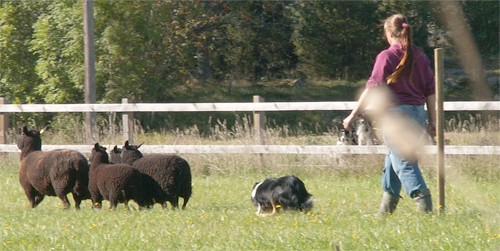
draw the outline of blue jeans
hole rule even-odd
[[[384,191],[396,196],[400,196],[401,188],[404,187],[405,192],[411,197],[414,192],[427,188],[427,186],[420,171],[417,160],[408,161],[398,154],[397,150],[391,147],[389,141],[389,149],[385,159],[384,168],[382,176],[382,185]],[[427,113],[425,110],[423,105],[403,105],[392,108],[390,112],[401,113],[414,120],[424,129],[427,117]]]

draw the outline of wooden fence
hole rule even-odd
[[[265,145],[261,135],[265,128],[265,112],[296,111],[313,111],[352,110],[357,102],[265,102],[262,97],[254,96],[254,102],[240,103],[128,103],[128,99],[123,99],[122,103],[108,104],[6,104],[4,99],[0,97],[0,140],[0,144],[0,152],[19,152],[16,145],[5,144],[7,117],[8,113],[37,112],[113,112],[122,113],[124,126],[123,140],[131,139],[133,131],[129,129],[134,112],[253,112],[255,132],[258,137],[255,145],[145,145],[140,148],[145,153],[245,153],[282,154],[385,154],[387,149],[383,146],[354,146],[320,145]],[[500,111],[500,102],[496,101],[490,102],[469,102],[460,101],[456,102],[443,102],[444,111]],[[500,146],[456,146],[446,145],[444,154],[500,154]],[[90,151],[92,145],[44,145],[42,149],[47,150],[60,148],[73,149],[86,153]],[[426,152],[430,154],[436,153],[436,146],[426,146]],[[104,146],[107,142],[101,142]]]

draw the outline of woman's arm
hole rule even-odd
[[[349,116],[343,120],[343,125],[346,130],[350,131],[349,125],[350,125],[354,118],[366,108],[366,101],[369,94],[369,88],[365,88],[357,102],[355,107],[351,112]]]

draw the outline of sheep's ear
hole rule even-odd
[[[127,149],[129,146],[129,141],[127,141],[129,140],[125,141],[124,145]]]
[[[94,145],[94,149],[97,149],[95,150],[99,149],[99,143],[95,143]]]
[[[27,126],[25,126],[22,128],[22,132],[25,134],[27,134],[29,132]]]
[[[142,142],[141,144],[137,146],[137,150],[138,149],[144,144]]]
[[[113,149],[113,151],[117,151],[118,149],[117,150],[117,145],[115,145]]]

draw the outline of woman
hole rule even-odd
[[[402,117],[409,118],[418,124],[423,131],[428,116],[428,122],[427,130],[430,136],[435,137],[435,95],[434,76],[428,59],[421,49],[413,45],[412,36],[412,29],[404,15],[400,14],[395,14],[386,19],[384,23],[384,34],[390,46],[378,54],[370,77],[366,84],[366,88],[361,95],[355,107],[348,117],[343,122],[344,129],[349,130],[349,126],[353,120],[366,107],[367,103],[372,103],[371,95],[378,89],[388,89],[391,98],[384,117],[384,137],[389,148],[385,160],[382,184],[384,192],[379,211],[380,214],[390,214],[394,212],[400,197],[401,188],[404,187],[406,193],[417,202],[420,212],[432,212],[432,202],[431,195],[419,168],[417,159],[408,157],[395,142],[398,136],[392,138],[387,129],[389,124],[386,118],[391,117]],[[425,103],[429,111],[428,115],[424,107]],[[405,142],[409,145],[413,142]]]

